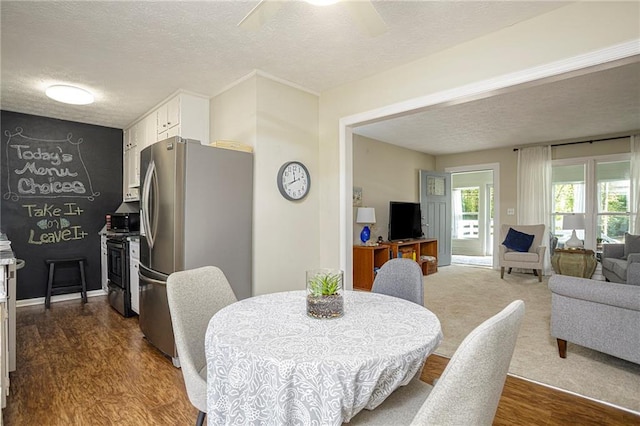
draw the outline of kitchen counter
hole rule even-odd
[[[10,265],[16,263],[16,259],[14,254],[10,246],[10,242],[7,237],[5,233],[0,233],[0,265]]]
[[[10,243],[5,234],[0,234],[0,242],[3,246],[0,250],[0,265],[3,269],[1,272],[0,281],[0,303],[3,303],[7,301],[7,288],[9,283],[10,269],[15,271],[15,266],[9,266],[11,265],[15,265],[17,261],[13,252],[10,247]],[[6,271],[4,270],[7,265]]]
[[[14,254],[12,250],[0,250],[0,265],[7,265],[14,264],[16,263],[16,259]]]

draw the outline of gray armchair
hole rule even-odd
[[[608,281],[616,283],[624,283],[640,285],[640,252],[634,253],[629,253],[625,257],[625,244],[604,244],[602,255],[602,273]]]
[[[501,226],[501,244],[499,247],[499,262],[501,269],[501,279],[503,279],[505,268],[508,267],[508,273],[511,273],[512,268],[533,269],[534,275],[538,275],[538,281],[542,282],[542,274],[544,258],[546,247],[542,245],[543,237],[545,234],[545,224],[533,225],[514,225],[504,224]],[[510,228],[529,235],[535,235],[532,244],[527,252],[520,252],[509,249],[505,246],[502,243],[506,238]]]

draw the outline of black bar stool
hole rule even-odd
[[[45,307],[50,309],[50,299],[53,294],[62,294],[80,290],[83,303],[87,303],[87,296],[85,274],[85,269],[86,257],[78,257],[74,258],[54,259],[46,259],[45,262],[48,266],[48,276],[47,291],[45,301]],[[78,267],[79,273],[80,281],[75,280],[59,281],[55,282],[55,276],[56,266],[61,267]]]

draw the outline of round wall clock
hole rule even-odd
[[[305,165],[297,161],[291,161],[283,164],[279,170],[277,176],[277,182],[278,188],[283,197],[289,200],[294,201],[301,200],[308,194],[310,187],[310,175],[308,170]]]

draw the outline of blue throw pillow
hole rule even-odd
[[[531,235],[517,231],[512,228],[510,228],[506,237],[502,244],[508,248],[515,251],[522,252],[528,252],[534,239],[534,235]]]

